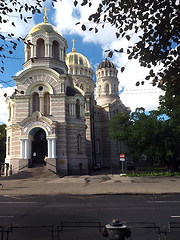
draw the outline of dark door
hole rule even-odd
[[[44,163],[44,159],[46,155],[47,157],[47,143],[45,131],[41,129],[42,130],[38,130],[35,134],[34,137],[34,141],[32,143],[32,157],[33,163],[35,163],[39,164]]]

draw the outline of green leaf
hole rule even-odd
[[[76,7],[78,3],[76,0],[74,2],[74,6]]]
[[[129,41],[131,38],[129,35],[126,35],[126,39]]]
[[[83,29],[81,30],[86,31],[86,27],[83,23],[82,28]]]
[[[125,68],[126,67],[121,67],[121,73],[124,72]]]
[[[108,54],[108,57],[112,58],[113,54],[113,52],[111,50]]]
[[[120,34],[118,33],[116,33],[116,38],[119,38]]]

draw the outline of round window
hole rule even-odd
[[[39,91],[42,91],[43,89],[42,85],[41,87],[40,85],[38,88]]]

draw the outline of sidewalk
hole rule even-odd
[[[70,176],[66,176],[61,178],[48,170],[44,167],[39,168],[34,168],[25,170],[25,171],[9,177],[1,177],[0,182],[3,186],[3,188],[0,188],[0,195],[16,196],[23,195],[46,195],[69,194],[89,195],[94,194],[165,194],[180,193],[180,177],[129,177],[121,176],[118,174],[106,174],[102,172],[98,172],[97,175]]]

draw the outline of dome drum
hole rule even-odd
[[[105,68],[107,69],[101,68],[103,69],[99,69],[96,71],[96,75],[98,79],[101,78],[112,77],[110,78],[114,77],[117,78],[118,70],[114,68],[113,69],[111,68]]]
[[[66,55],[67,43],[65,39],[63,38],[59,32],[54,26],[47,22],[43,22],[39,24],[38,24],[32,28],[30,32],[26,36],[24,41],[25,47],[25,60],[24,69],[31,68],[29,67],[36,66],[42,66],[42,58],[44,62],[43,65],[47,67],[52,67],[61,68],[63,72],[67,72],[67,68],[65,63]]]

